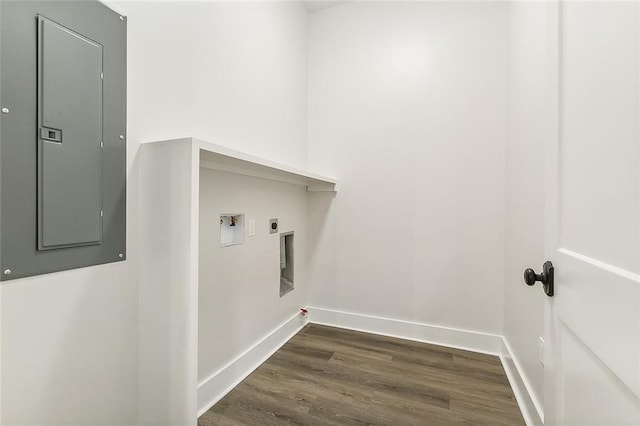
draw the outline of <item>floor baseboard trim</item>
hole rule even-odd
[[[500,356],[502,348],[502,336],[492,334],[452,328],[368,315],[340,311],[317,307],[309,307],[309,321],[313,323],[399,338],[449,347]]]
[[[284,322],[251,347],[220,369],[198,384],[198,417],[200,417],[257,368],[279,349],[305,326],[307,321],[299,312]]]
[[[509,345],[507,339],[503,337],[500,359],[525,421],[528,426],[536,426],[544,424],[544,414],[540,403],[531,391],[531,388],[525,375],[522,374],[522,370]]]

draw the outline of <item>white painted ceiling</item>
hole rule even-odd
[[[309,13],[312,13],[341,4],[345,3],[349,0],[338,1],[320,0],[305,0],[303,2]]]

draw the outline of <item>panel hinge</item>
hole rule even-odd
[[[100,76],[100,78],[103,79],[104,77],[104,75],[101,71]]]
[[[100,216],[103,217],[103,210],[100,211]]]
[[[103,148],[104,148],[104,146],[103,141],[100,141],[100,147]]]

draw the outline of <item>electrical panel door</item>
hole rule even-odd
[[[38,221],[39,249],[53,249],[77,245],[100,244],[102,237],[102,96],[102,45],[42,16],[38,16],[38,45],[39,53],[38,76],[39,87],[38,94],[40,132],[39,137]]]

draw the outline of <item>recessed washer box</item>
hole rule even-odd
[[[221,247],[226,247],[243,243],[245,240],[245,215],[242,213],[235,213],[231,214],[220,214],[220,243]]]
[[[5,280],[124,260],[126,260],[126,19],[98,1],[67,2],[47,1],[0,2],[0,102],[2,109],[0,119],[0,279]]]

